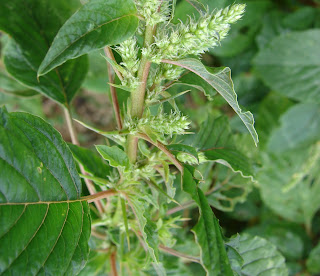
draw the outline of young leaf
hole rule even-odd
[[[184,59],[179,61],[163,60],[164,62],[176,65],[184,68],[194,73],[200,77],[208,83],[224,98],[237,114],[243,122],[247,128],[257,146],[258,140],[258,136],[254,128],[254,120],[253,115],[249,112],[243,112],[240,108],[237,99],[237,95],[235,92],[233,84],[231,77],[231,72],[228,67],[222,68],[212,68],[206,67],[199,61],[195,59]]]
[[[75,10],[80,4],[78,0],[72,0],[68,1],[60,0],[46,2],[39,0],[31,0],[27,2],[17,0],[9,1],[0,0],[0,29],[6,32],[12,37],[6,46],[4,52],[4,63],[9,73],[21,83],[34,90],[45,95],[63,105],[68,105],[80,87],[87,71],[88,63],[87,58],[83,57],[70,61],[41,79],[37,79],[37,71],[56,33],[65,21]]]
[[[112,45],[120,43],[133,35],[138,25],[138,19],[136,13],[136,9],[133,0],[121,0],[120,2],[116,0],[92,0],[80,8],[61,28],[55,38],[51,46],[38,71],[38,76],[44,75],[56,67],[67,61],[108,45]]]
[[[201,251],[200,250],[201,263],[209,276],[223,275],[224,276],[233,276],[225,248],[223,238],[219,224],[210,207],[205,196],[200,188],[197,187],[196,181],[193,177],[192,167],[186,166],[185,165],[182,180],[182,189],[189,194],[198,206],[199,210],[199,219],[197,224],[193,229],[197,242],[200,247]]]
[[[228,253],[230,252],[230,249],[235,250],[240,256],[243,259],[243,263],[239,266],[241,266],[241,273],[234,274],[239,276],[246,275],[254,276],[263,275],[269,275],[286,276],[288,275],[288,271],[285,264],[285,260],[283,256],[278,252],[276,246],[266,240],[262,238],[257,236],[253,237],[247,234],[241,234],[240,236],[238,235],[232,238],[227,244],[229,246]],[[239,270],[238,266],[232,268],[238,272]]]
[[[99,153],[104,159],[109,161],[110,165],[113,167],[123,167],[127,168],[129,165],[129,160],[125,152],[118,147],[116,146],[109,147],[104,145],[99,145],[95,147]]]
[[[318,46],[320,43],[320,29],[314,29],[301,32],[289,32],[276,37],[269,43],[267,47],[263,48],[254,59],[255,70],[259,74],[266,84],[276,91],[288,97],[299,101],[311,103],[320,103],[320,97],[319,74],[320,68],[320,50]]]
[[[82,269],[88,257],[89,250],[88,245],[91,225],[88,204],[79,200],[81,193],[81,183],[70,151],[59,133],[40,118],[26,113],[8,113],[3,107],[0,111],[0,191],[0,274],[19,275],[26,273],[33,275],[44,274],[61,275],[66,274],[75,275]]]

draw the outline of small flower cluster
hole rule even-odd
[[[148,112],[144,113],[147,115],[145,117],[140,119],[128,120],[125,121],[124,126],[133,134],[140,131],[143,131],[146,127],[152,130],[153,132],[165,135],[169,135],[171,137],[175,134],[185,134],[185,130],[189,129],[191,123],[186,116],[182,116],[180,112],[171,112],[169,115],[161,111],[158,116],[153,116]]]
[[[152,77],[153,82],[153,86],[152,90],[148,91],[148,95],[146,101],[147,105],[158,101],[161,93],[165,92],[165,87],[160,84],[165,80],[170,81],[178,79],[180,75],[184,72],[184,69],[180,67],[174,65],[163,63],[161,64],[160,64],[157,70],[153,76]]]
[[[123,76],[122,85],[128,87],[132,89],[134,89],[139,85],[139,81],[136,77],[136,73],[138,70],[139,65],[139,61],[138,57],[139,47],[137,46],[137,42],[135,37],[131,37],[131,38],[121,43],[116,49],[122,58],[122,62],[120,63],[123,69],[124,70],[121,70]]]
[[[135,74],[138,70],[139,62],[138,55],[139,47],[137,46],[137,42],[135,37],[131,37],[131,38],[121,43],[116,49],[120,55],[121,55],[122,59],[121,65],[131,72]]]
[[[181,23],[176,26],[172,27],[168,34],[167,29],[161,29],[155,38],[155,42],[152,48],[146,53],[153,62],[159,63],[163,59],[173,59],[182,58],[187,55],[198,55],[217,45],[221,40],[225,38],[230,28],[230,24],[235,22],[241,18],[244,12],[245,5],[241,4],[235,4],[222,10],[220,10],[213,14],[203,14],[198,21],[190,18],[188,24]]]
[[[139,14],[145,19],[146,25],[153,26],[159,23],[167,21],[170,13],[170,1],[168,0],[163,1],[155,0],[135,0],[138,11]]]

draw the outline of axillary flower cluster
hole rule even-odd
[[[124,125],[131,133],[135,133],[140,130],[149,129],[155,133],[168,134],[171,138],[173,134],[184,134],[185,130],[189,128],[190,123],[185,116],[181,114],[174,105],[176,111],[166,115],[161,107],[157,116],[152,116],[147,105],[162,102],[169,98],[169,93],[166,92],[168,82],[177,80],[185,70],[170,64],[160,62],[166,59],[175,60],[187,57],[189,55],[199,55],[219,44],[221,40],[225,38],[230,28],[230,25],[240,19],[244,13],[245,5],[241,4],[235,4],[221,10],[210,12],[206,9],[199,10],[200,15],[199,19],[189,17],[186,23],[172,24],[173,12],[171,5],[174,5],[168,0],[135,0],[139,16],[144,19],[140,25],[136,36],[129,39],[120,44],[115,50],[121,55],[122,61],[118,69],[123,75],[122,86],[125,90],[134,91],[139,87],[141,80],[138,76],[139,67],[143,60],[147,60],[153,64],[150,70],[146,88],[145,107],[145,111],[142,118],[131,118],[130,111],[126,117]],[[153,30],[152,37],[152,43],[141,45],[138,42],[138,36],[147,32],[148,27]]]

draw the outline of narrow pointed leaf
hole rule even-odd
[[[70,61],[44,77],[40,79],[37,78],[37,72],[40,65],[47,52],[54,37],[63,24],[81,4],[78,0],[72,0],[68,1],[60,0],[50,1],[34,0],[24,1],[16,0],[10,1],[0,0],[0,29],[7,33],[12,37],[4,49],[4,63],[10,75],[29,88],[41,93],[63,105],[68,105],[75,95],[87,73],[88,65],[87,57],[83,57]]]
[[[30,275],[48,274],[53,275],[76,275],[83,267],[88,257],[89,250],[88,241],[90,234],[90,219],[88,203],[80,201],[81,189],[81,183],[70,151],[59,133],[40,118],[26,113],[8,113],[3,107],[0,111],[0,243],[0,275],[22,275],[26,273]]]
[[[208,83],[224,98],[237,114],[243,122],[246,127],[251,135],[256,145],[257,145],[258,141],[258,136],[254,128],[254,120],[253,116],[251,112],[243,112],[240,107],[237,100],[237,95],[234,89],[234,86],[231,77],[231,72],[230,68],[226,67],[220,68],[212,68],[204,66],[201,62],[195,59],[184,59],[176,61],[166,60],[162,60],[164,62],[176,65],[187,69],[200,77]]]
[[[193,176],[192,167],[185,166],[182,181],[182,189],[189,194],[198,206],[199,210],[199,219],[197,224],[193,229],[198,244],[200,248],[200,261],[209,276],[233,276],[228,257],[226,252],[222,234],[218,221],[214,215],[206,198],[201,189],[197,187],[197,183]]]
[[[133,35],[138,25],[138,20],[134,3],[132,0],[111,0],[107,1],[103,0],[92,0],[80,8],[63,26],[58,33],[40,67],[38,73],[39,76],[43,75],[70,59],[73,59],[97,49],[101,48],[107,45],[112,45],[117,44],[127,39]]]

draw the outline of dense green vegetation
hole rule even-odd
[[[138,0],[53,0],[0,1],[0,275],[224,275],[320,275],[320,2],[316,0],[232,0],[182,0],[178,1]]]

